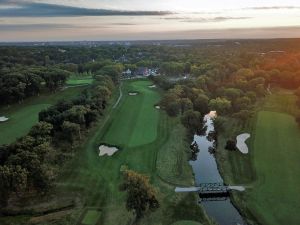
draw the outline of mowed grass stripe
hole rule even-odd
[[[263,218],[264,224],[277,225],[285,224],[296,225],[300,224],[299,212],[300,202],[299,188],[300,186],[300,169],[299,165],[300,157],[300,131],[295,122],[293,117],[287,114],[265,111],[261,111],[258,115],[254,140],[253,144],[254,156],[254,162],[258,178],[258,182],[246,196],[246,201],[248,205],[255,213],[259,218]]]

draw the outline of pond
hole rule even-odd
[[[249,137],[250,139],[250,134],[248,133],[245,133],[238,135],[236,139],[237,141],[236,148],[237,146],[238,150],[244,154],[247,154],[249,150],[248,151],[248,147],[246,143],[245,142]]]
[[[209,136],[214,130],[213,119],[211,119],[217,115],[213,112],[211,112],[204,117],[205,123],[207,127],[205,135],[194,135],[194,142],[198,144],[199,151],[194,159],[189,161],[194,173],[196,187],[202,183],[224,183],[224,182],[218,170],[215,158],[211,151],[214,147],[214,141]],[[218,224],[223,225],[233,225],[239,224],[241,225],[246,224],[236,208],[233,205],[229,199],[222,201],[205,201],[201,202],[206,211],[209,216],[215,220]],[[242,187],[238,188],[231,188],[233,189],[242,190]]]

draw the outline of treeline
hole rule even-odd
[[[96,81],[91,89],[87,89],[79,96],[69,101],[61,101],[47,109],[39,112],[39,121],[30,131],[27,135],[18,139],[15,143],[0,146],[0,181],[1,205],[5,206],[11,196],[21,197],[25,194],[32,193],[30,194],[44,193],[50,190],[62,164],[73,154],[74,145],[81,140],[86,132],[102,113],[106,106],[114,88],[114,84],[111,78],[107,76],[97,76]]]
[[[287,88],[293,90],[300,87],[300,53],[273,52],[269,54],[262,54],[252,53],[236,50],[236,54],[228,55],[225,51],[221,56],[209,57],[204,61],[195,61],[190,64],[190,71],[191,75],[190,79],[172,82],[164,77],[156,77],[152,78],[155,83],[167,91],[161,102],[161,105],[171,117],[180,115],[185,126],[194,132],[196,131],[195,126],[199,127],[199,123],[195,124],[198,118],[203,116],[211,110],[215,110],[221,115],[228,115],[244,122],[253,115],[255,105],[258,99],[262,98],[267,94],[271,94],[271,88],[278,87]],[[300,96],[299,90],[295,93]]]
[[[226,78],[224,76],[224,72],[218,72],[219,70],[210,71],[207,75],[201,75],[195,79],[178,82],[178,84],[168,89],[166,93],[161,101],[161,105],[171,117],[181,115],[183,124],[194,132],[201,128],[201,123],[203,116],[211,110],[215,110],[222,115],[230,115],[244,121],[252,115],[253,111],[253,106],[258,98],[263,97],[266,92],[266,79],[257,71],[254,72],[249,69],[240,69],[230,74],[225,74]],[[168,86],[162,79],[156,78],[154,79],[159,85]],[[222,75],[217,73],[223,73]]]
[[[22,101],[27,97],[34,96],[40,94],[42,90],[46,88],[47,90],[52,91],[56,90],[64,85],[70,72],[54,67],[25,67],[20,65],[11,68],[3,67],[0,70],[0,105],[10,104]]]
[[[18,66],[8,69],[2,68],[0,71],[0,105],[6,105],[11,104],[22,101],[28,97],[38,95],[45,90],[53,92],[64,86],[67,79],[70,75],[68,65],[58,65],[51,67],[45,67],[41,66],[37,67],[26,67],[18,65]],[[118,82],[123,69],[123,66],[120,64],[104,61],[106,62],[97,62],[89,63],[86,68],[89,73],[93,74],[94,78],[100,75],[103,76],[110,76],[115,83]]]

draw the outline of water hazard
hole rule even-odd
[[[212,118],[212,112],[204,117],[207,128],[205,135],[200,136],[195,134],[194,138],[194,142],[198,144],[199,151],[194,159],[189,161],[195,175],[195,182],[196,186],[202,183],[223,183],[223,180],[219,173],[215,159],[214,155],[211,154],[211,150],[214,146],[214,140],[207,138],[209,134],[214,131],[214,128]],[[205,201],[201,203],[204,207],[208,215],[215,220],[218,224],[223,225],[235,225],[239,224],[242,225],[246,224],[235,207],[234,207],[230,201],[230,198],[222,201]]]

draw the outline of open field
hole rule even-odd
[[[259,107],[256,116],[248,121],[248,123],[244,126],[234,119],[227,118],[226,129],[220,136],[217,157],[220,170],[227,183],[232,184],[243,184],[248,188],[246,192],[233,194],[233,200],[240,210],[247,218],[249,223],[271,225],[288,224],[295,225],[300,223],[297,211],[300,206],[299,190],[300,182],[299,174],[300,174],[298,163],[300,159],[300,131],[293,117],[297,112],[295,105],[296,98],[290,91],[282,90],[278,90],[274,93],[266,97],[265,102]],[[244,155],[239,152],[230,152],[224,150],[224,145],[226,140],[242,132],[250,132],[252,136],[248,141],[249,151],[249,155]]]
[[[106,116],[101,119],[98,126],[91,131],[87,140],[82,146],[78,148],[78,152],[70,163],[66,165],[58,183],[57,193],[63,194],[68,193],[80,193],[87,207],[99,207],[101,210],[101,216],[97,224],[112,225],[131,224],[133,220],[133,215],[126,210],[125,203],[125,193],[119,192],[119,186],[121,182],[121,176],[120,169],[124,164],[129,168],[148,175],[151,179],[151,183],[156,187],[159,192],[159,200],[162,206],[155,212],[145,216],[140,223],[145,225],[156,224],[156,225],[163,224],[169,225],[179,220],[194,220],[206,224],[210,224],[207,217],[197,203],[195,194],[176,194],[174,191],[174,186],[162,180],[157,174],[157,159],[158,151],[163,150],[163,146],[169,141],[171,132],[179,121],[169,118],[165,113],[154,108],[153,105],[159,101],[160,95],[158,90],[148,88],[151,82],[143,80],[138,81],[125,81],[122,87],[123,91],[123,96],[120,102],[116,108],[107,108]],[[106,156],[98,157],[98,150],[99,144],[103,142],[120,145],[123,149],[110,157]],[[130,96],[126,93],[129,91],[139,91],[139,95]],[[186,180],[192,181],[192,174],[185,171],[181,171],[189,176]],[[184,159],[177,164],[189,164]],[[82,210],[77,210],[77,217],[80,217]],[[186,166],[180,166],[184,169],[188,168],[190,173],[190,169]],[[176,157],[170,155],[170,160]],[[171,168],[166,164],[166,169]],[[177,139],[184,138],[179,136]],[[138,138],[134,138],[135,134]],[[174,136],[171,140],[175,140]],[[113,98],[116,100],[117,96]]]
[[[44,94],[36,97],[32,97],[26,100],[20,104],[15,104],[8,107],[2,107],[0,110],[0,114],[5,116],[9,118],[9,120],[5,122],[0,123],[0,144],[7,144],[11,143],[20,137],[27,134],[30,129],[38,120],[38,114],[41,110],[46,108],[55,103],[59,100],[64,99],[70,99],[79,94],[83,89],[83,87],[76,87],[63,90],[64,91],[59,91],[53,94]]]

